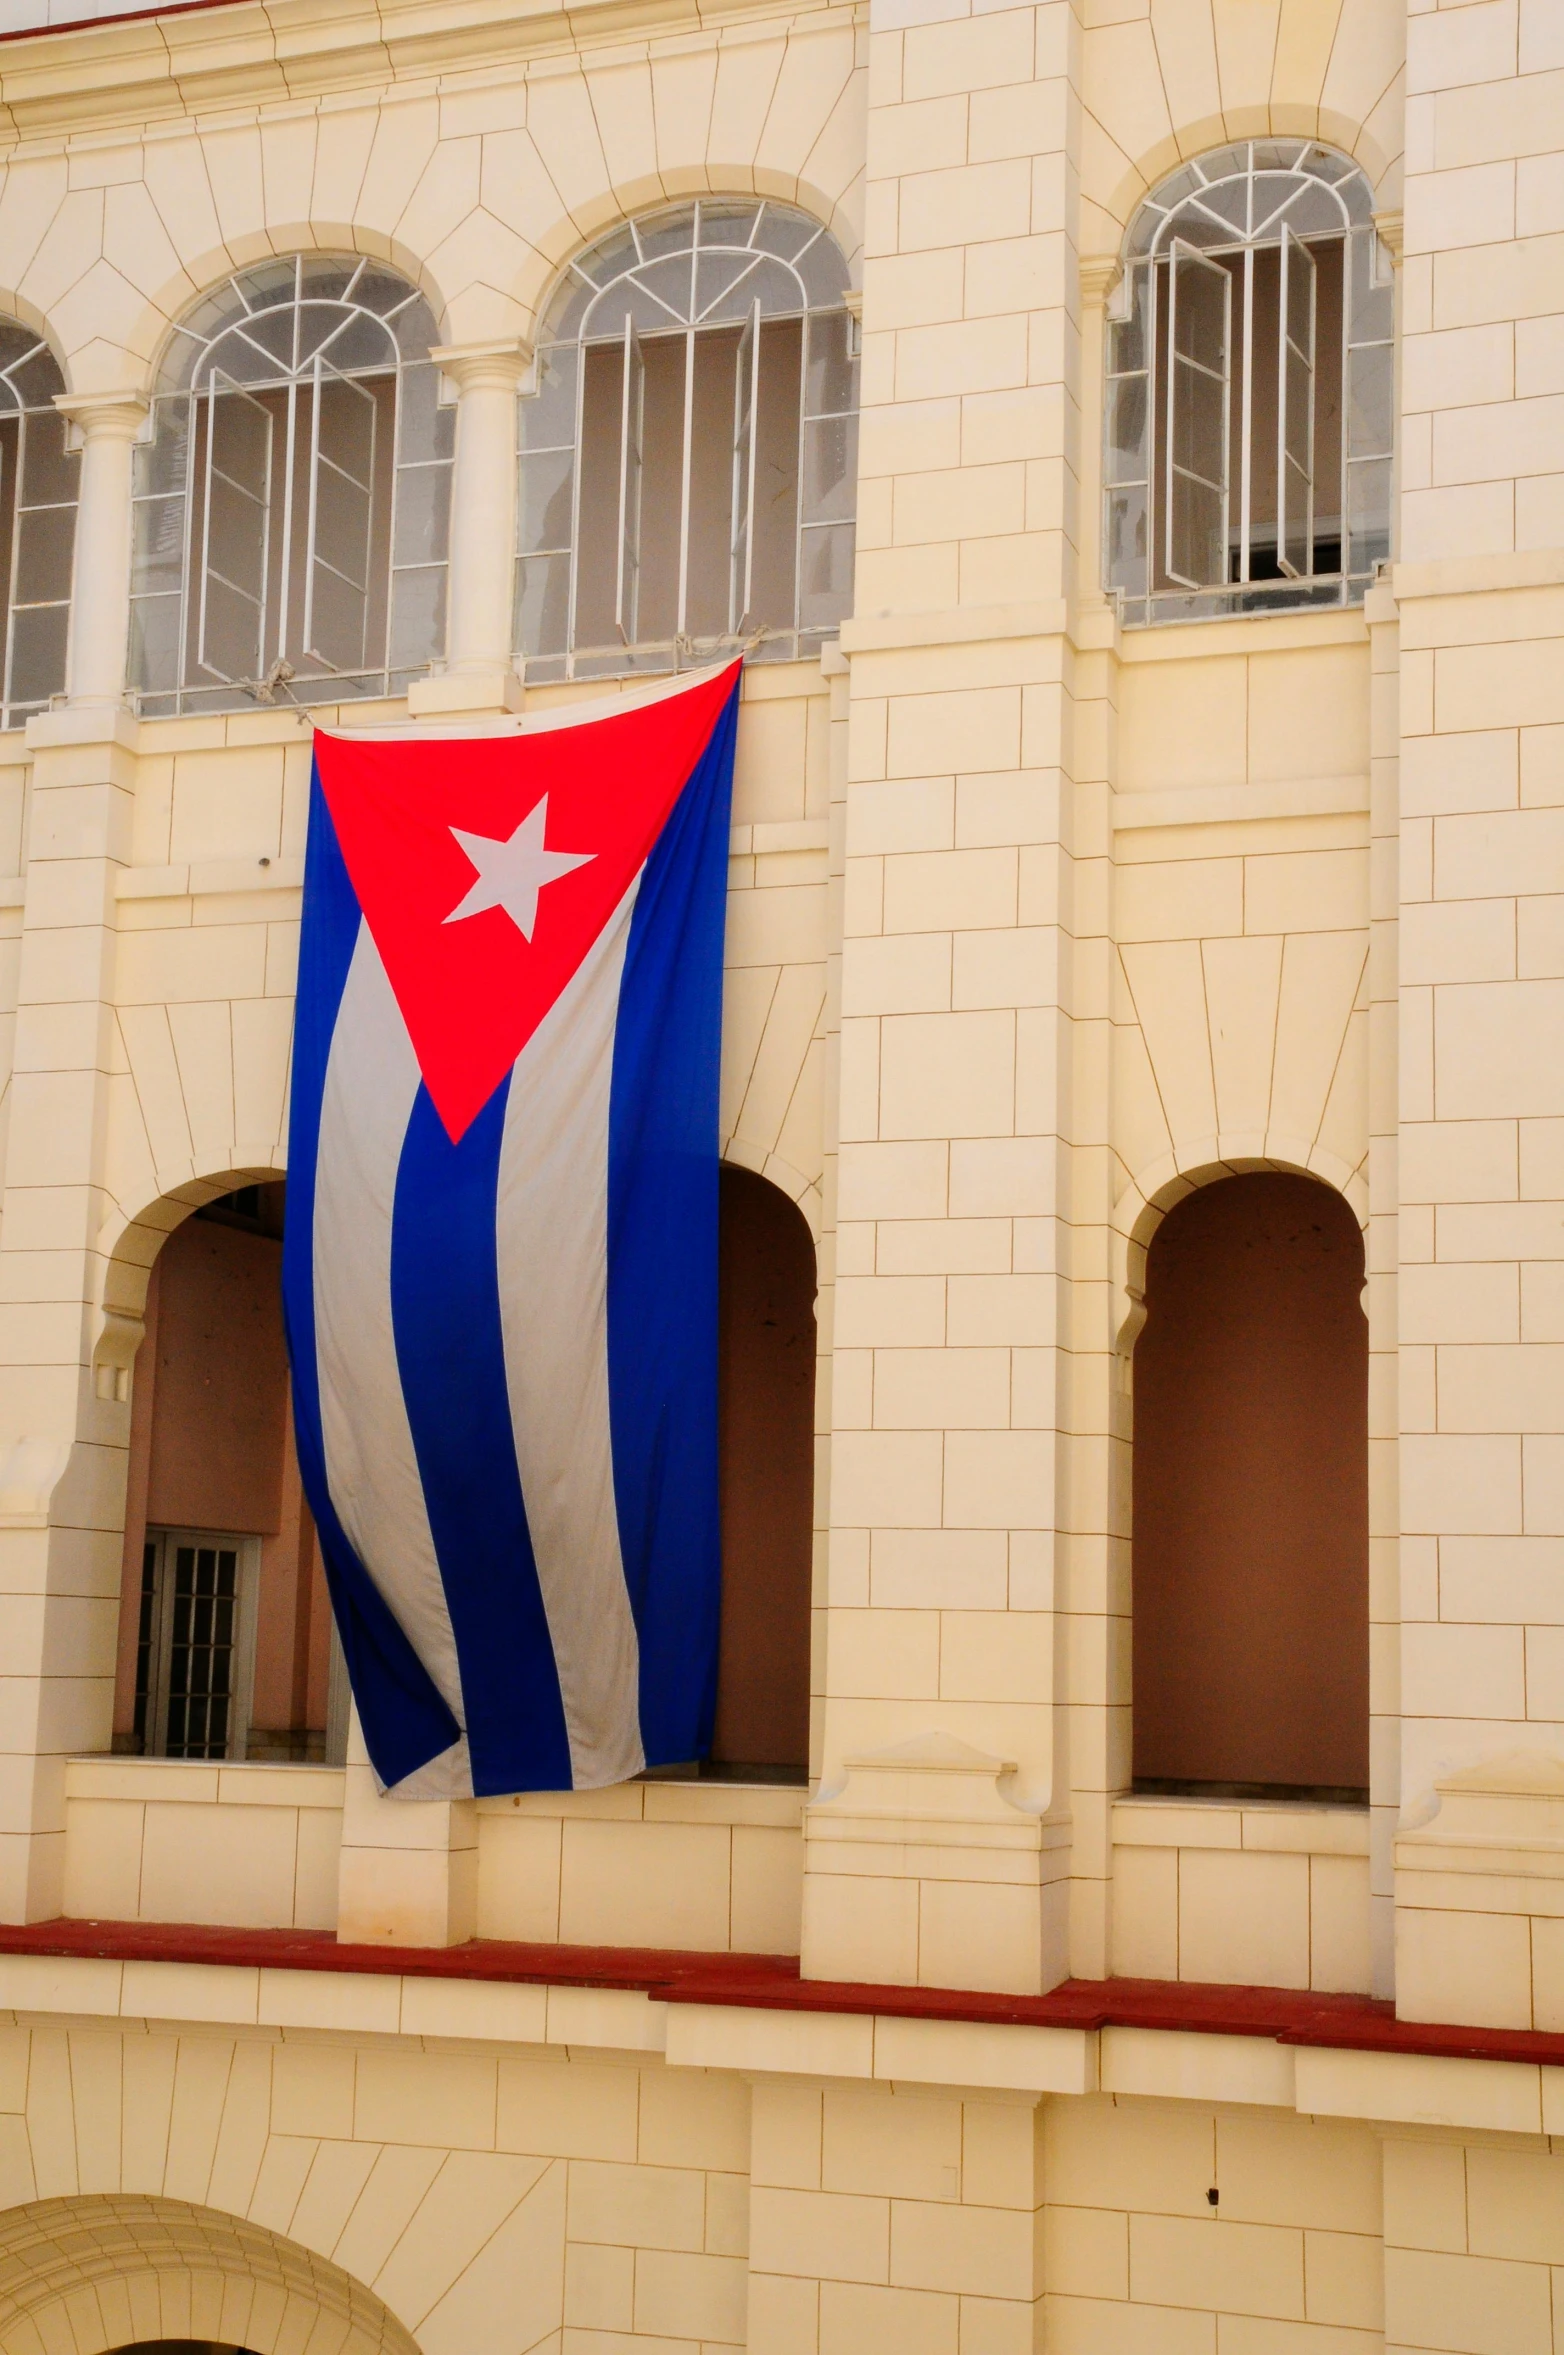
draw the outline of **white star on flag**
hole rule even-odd
[[[548,796],[544,795],[506,841],[450,828],[453,837],[478,873],[462,901],[442,920],[448,924],[494,908],[502,908],[530,943],[535,925],[541,888],[590,862],[598,854],[573,854],[545,848]]]

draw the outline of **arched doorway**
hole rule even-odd
[[[1133,1470],[1133,1773],[1137,1791],[1365,1799],[1368,1781],[1367,1325],[1362,1309],[1363,1243],[1355,1217],[1339,1193],[1302,1175],[1260,1171],[1216,1181],[1189,1196],[1166,1217],[1148,1249],[1145,1323],[1135,1347]]]
[[[802,1214],[776,1187],[744,1169],[725,1165],[721,1177],[719,1303],[723,1593],[714,1768],[732,1775],[797,1780],[807,1772],[813,1506],[816,1269],[813,1242]]]
[[[312,1519],[303,1499],[295,1454],[280,1295],[280,1257],[286,1186],[279,1181],[244,1186],[198,1209],[170,1234],[152,1268],[134,1380],[113,1746],[129,1754],[213,1759],[320,1760],[334,1747],[331,1614]]]
[[[295,1458],[278,1283],[286,1187],[280,1181],[240,1188],[197,1211],[172,1232],[152,1268],[133,1392],[113,1746],[130,1755],[313,1761],[341,1754],[347,1701],[320,1557]],[[775,1186],[743,1169],[722,1169],[719,1310],[723,1592],[717,1711],[711,1770],[734,1779],[802,1780],[808,1761],[813,1504],[816,1270],[813,1243],[802,1213]]]

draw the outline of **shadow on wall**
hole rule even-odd
[[[1368,1500],[1367,1323],[1361,1306],[1364,1252],[1356,1217],[1336,1191],[1304,1176],[1259,1172],[1216,1181],[1184,1199],[1159,1226],[1147,1258],[1145,1324],[1135,1347],[1133,1477],[1133,1774],[1138,1791],[1366,1800],[1368,1780]]]

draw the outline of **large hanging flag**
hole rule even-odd
[[[723,935],[738,666],[604,717],[461,741],[316,735],[294,1051],[284,1285],[300,1461],[367,1746],[382,1784],[413,1798],[597,1786],[705,1753],[713,1720],[719,1587],[716,1399],[717,1111]]]

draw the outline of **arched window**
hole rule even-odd
[[[1349,1205],[1330,1188],[1300,1176],[1256,1172],[1202,1187],[1167,1214],[1147,1257],[1145,1325],[1135,1346],[1133,1473],[1133,1773],[1137,1790],[1365,1799],[1368,1780],[1367,1324],[1361,1307],[1362,1239]]]
[[[174,329],[162,366],[147,443],[137,449],[130,675],[143,712],[228,709],[287,690],[298,700],[397,693],[443,649],[454,410],[440,408],[434,321],[425,298],[386,265],[361,259],[297,255],[236,274]]]
[[[1105,579],[1131,622],[1358,602],[1389,545],[1393,416],[1391,272],[1372,225],[1372,192],[1358,167],[1318,144],[1252,140],[1185,165],[1140,206],[1125,242],[1126,267],[1109,310],[1105,455]]]
[[[16,727],[64,688],[80,461],[66,446],[66,421],[53,403],[66,386],[56,357],[38,336],[12,321],[0,320],[0,642],[4,645],[0,726]]]
[[[520,401],[521,463],[516,640],[529,679],[671,669],[764,629],[763,656],[788,659],[832,632],[851,608],[857,456],[858,359],[845,261],[828,233],[804,215],[780,204],[705,200],[624,224],[574,261],[559,286],[539,340],[537,390]]]
[[[285,1187],[279,1182],[242,1188],[190,1216],[168,1237],[153,1267],[133,1386],[114,1747],[138,1755],[231,1759],[308,1759],[341,1752],[346,1726],[346,1693],[313,1523],[302,1495],[295,1455],[280,1296],[280,1259]]]
[[[717,1714],[712,1764],[720,1772],[776,1779],[802,1779],[808,1761],[815,1366],[815,1254],[802,1214],[776,1187],[743,1169],[725,1165],[721,1174],[719,1318],[723,1583]]]

